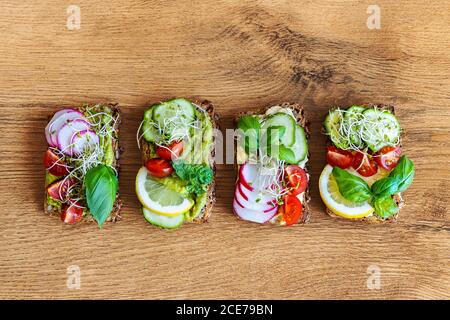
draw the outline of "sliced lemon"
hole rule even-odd
[[[139,171],[136,178],[136,193],[142,205],[146,208],[158,214],[169,216],[174,216],[182,214],[191,209],[194,204],[193,200],[182,196],[177,192],[169,189],[151,176],[146,168],[142,167]]]
[[[350,201],[344,198],[339,191],[337,183],[332,173],[333,167],[328,164],[323,170],[319,179],[319,188],[321,197],[328,209],[329,209],[335,214],[345,218],[353,219],[366,217],[373,213],[374,209],[368,202],[356,203]]]

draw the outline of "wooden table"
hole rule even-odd
[[[368,29],[368,1],[118,1],[75,1],[81,11],[81,29],[69,30],[66,25],[68,2],[55,0],[20,2],[3,0],[0,12],[0,289],[0,298],[147,298],[151,299],[220,298],[281,299],[326,298],[387,299],[408,298],[450,298],[449,147],[450,109],[449,4],[442,1],[376,1],[381,10],[381,29]],[[232,116],[243,109],[254,109],[286,101],[303,103],[312,122],[311,157],[312,220],[309,225],[284,228],[264,226],[238,221],[231,212],[234,171],[232,164],[218,166],[217,201],[210,224],[188,225],[177,231],[161,231],[144,222],[134,191],[134,179],[140,163],[135,137],[141,116],[150,103],[175,96],[211,99],[222,117],[221,129],[232,128]],[[367,102],[394,103],[405,132],[404,150],[416,163],[416,179],[405,195],[407,204],[395,225],[371,225],[334,220],[326,215],[318,193],[318,176],[325,163],[324,152],[325,139],[320,133],[321,122],[329,107]],[[44,215],[42,210],[44,177],[42,157],[46,147],[43,130],[48,116],[62,105],[78,105],[84,102],[119,102],[123,110],[122,143],[125,148],[120,186],[125,205],[122,222],[99,229],[94,225],[68,226]],[[81,273],[81,289],[69,289],[66,284],[68,266],[79,266]],[[367,288],[368,270],[380,268],[380,290]]]

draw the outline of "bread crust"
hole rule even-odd
[[[283,108],[288,108],[292,110],[296,119],[297,123],[304,128],[306,135],[307,140],[309,145],[310,131],[310,123],[306,117],[304,108],[298,103],[284,102],[278,105],[269,106],[258,109],[254,111],[247,111],[238,113],[233,122],[235,128],[237,127],[237,123],[240,118],[245,115],[264,115],[268,109],[275,106],[279,106]],[[302,202],[302,214],[297,224],[304,224],[309,223],[311,216],[311,209],[309,204],[311,199],[310,192],[309,183],[308,181],[308,186],[305,192],[305,201]],[[236,184],[239,178],[238,172],[239,168],[239,164],[235,161]],[[305,169],[306,173],[309,175],[310,170],[309,161],[306,162]],[[236,160],[237,150],[237,142],[234,142],[234,148],[235,160]],[[276,222],[269,222],[265,224],[281,225],[276,219]],[[308,161],[310,158],[310,153],[308,147],[308,155],[307,153]]]
[[[394,215],[386,219],[384,219],[375,214],[368,217],[358,218],[352,219],[344,218],[335,214],[325,206],[325,212],[330,216],[334,218],[355,221],[361,221],[366,223],[375,224],[380,224],[393,223],[397,221],[400,210],[405,206],[405,202],[401,194],[402,193],[398,193],[393,195],[393,199],[399,208],[399,211]],[[358,105],[367,108],[377,108],[383,110],[387,110],[391,112],[391,113],[395,115],[395,105],[379,104],[360,104]],[[400,136],[399,146],[402,147],[402,137]],[[332,141],[328,138],[327,144],[332,145]],[[338,107],[344,110],[350,107]],[[326,134],[325,130],[322,126],[322,133]]]
[[[113,206],[113,209],[110,215],[106,221],[109,222],[115,222],[121,220],[120,212],[122,205],[122,201],[118,191],[116,196],[116,200]],[[113,116],[117,116],[118,120],[115,124],[115,128],[117,132],[118,137],[120,137],[120,126],[122,119],[120,110],[117,103],[109,103],[105,104],[98,104],[107,106],[113,111]],[[113,140],[113,148],[115,151],[115,157],[114,161],[113,166],[120,175],[120,159],[123,149],[120,145],[118,140]],[[59,217],[62,211],[48,203],[46,189],[47,185],[45,185],[44,202],[44,211],[46,214]],[[95,220],[91,215],[83,216],[83,217],[80,223],[91,223],[95,221]],[[48,122],[50,121],[52,116],[49,116]],[[79,108],[70,107],[78,110]]]
[[[202,209],[201,213],[195,218],[190,222],[195,223],[204,223],[208,222],[212,212],[213,207],[216,201],[216,173],[215,150],[215,145],[216,141],[215,136],[213,131],[213,136],[212,147],[210,155],[210,164],[213,171],[213,179],[212,183],[208,185],[207,191],[207,200],[206,204]],[[200,108],[205,111],[206,111],[209,116],[214,130],[219,130],[219,116],[214,110],[214,106],[212,102],[208,100],[203,100],[199,101],[195,100],[191,102]],[[149,144],[146,140],[141,137],[139,141],[141,146],[141,151],[143,165],[149,158]]]

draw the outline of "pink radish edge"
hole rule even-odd
[[[70,114],[76,114],[80,119],[84,119],[84,115],[80,112],[78,110],[72,109],[64,109],[57,112],[49,123],[46,128],[50,137],[51,142],[53,147],[58,147],[57,135],[60,129],[65,125],[67,121],[69,121],[77,119],[76,117],[68,116],[65,115]],[[64,117],[62,123],[60,123],[61,117]]]
[[[252,183],[246,179],[244,170],[249,170],[248,167],[252,165],[247,162],[242,165],[241,166],[239,170],[239,175],[241,182],[245,188],[246,188],[251,191],[255,190],[254,189],[250,184]]]
[[[76,141],[81,139],[86,135],[88,134],[96,138],[96,143],[99,143],[99,138],[95,131],[91,130],[82,130],[84,131],[80,131],[79,134],[75,135],[74,136],[72,139],[73,151],[75,154],[79,154],[83,152],[84,148],[79,150],[77,147],[77,143]]]
[[[233,204],[233,210],[236,215],[243,220],[259,223],[266,223],[269,221],[276,215],[277,211],[277,207],[274,207],[273,211],[272,211],[265,213],[258,212],[250,209],[244,208],[240,208],[236,201],[234,201]]]
[[[275,200],[270,201],[267,203],[255,203],[250,201],[246,201],[244,197],[243,199],[242,193],[237,189],[240,187],[236,187],[235,193],[235,197],[234,198],[239,205],[243,208],[246,208],[266,213],[271,211],[276,207],[277,207]],[[244,204],[247,203],[247,205]]]
[[[58,147],[62,152],[68,154],[66,155],[73,156],[73,151],[71,146],[75,135],[82,132],[90,129],[91,127],[90,123],[86,120],[82,119],[77,119],[70,121],[63,125],[60,129],[57,135]],[[65,133],[68,136],[64,136]]]

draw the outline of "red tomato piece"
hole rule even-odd
[[[336,166],[342,169],[346,169],[350,167],[352,165],[353,161],[353,154],[349,151],[340,149],[334,146],[328,146],[327,151],[327,163],[334,167]]]
[[[64,223],[73,224],[81,221],[83,213],[83,209],[79,204],[78,202],[72,202],[70,205],[66,204],[63,205],[62,210],[60,217],[61,219]]]
[[[377,164],[371,156],[365,153],[361,152],[356,152],[354,156],[353,167],[359,174],[365,177],[369,177],[377,173],[378,169],[378,165]]]
[[[45,167],[49,172],[51,174],[55,176],[62,176],[66,175],[70,172],[69,171],[66,164],[62,161],[60,159],[56,154],[49,149],[45,152],[44,159],[44,163]]]
[[[297,195],[305,191],[307,187],[308,183],[308,180],[307,175],[304,169],[299,166],[295,165],[290,165],[285,167],[285,171],[287,175],[288,181],[288,187],[291,189],[289,193],[293,195]]]
[[[182,141],[175,141],[173,142],[167,146],[158,146],[156,150],[156,152],[160,158],[168,160],[173,160],[179,157],[181,154],[183,150],[184,146],[184,142]]]
[[[63,179],[55,182],[51,184],[47,187],[47,193],[52,199],[60,201],[64,201],[67,197],[69,189],[75,184],[75,180],[71,178],[67,178],[69,179]]]
[[[300,218],[302,214],[302,204],[300,200],[294,195],[292,195],[288,194],[284,196],[284,202],[283,207],[284,205],[283,219],[286,223],[287,226],[297,223]]]
[[[391,170],[396,167],[401,155],[401,150],[400,146],[386,146],[381,149],[374,155],[375,161],[376,161],[378,165],[387,170]]]

